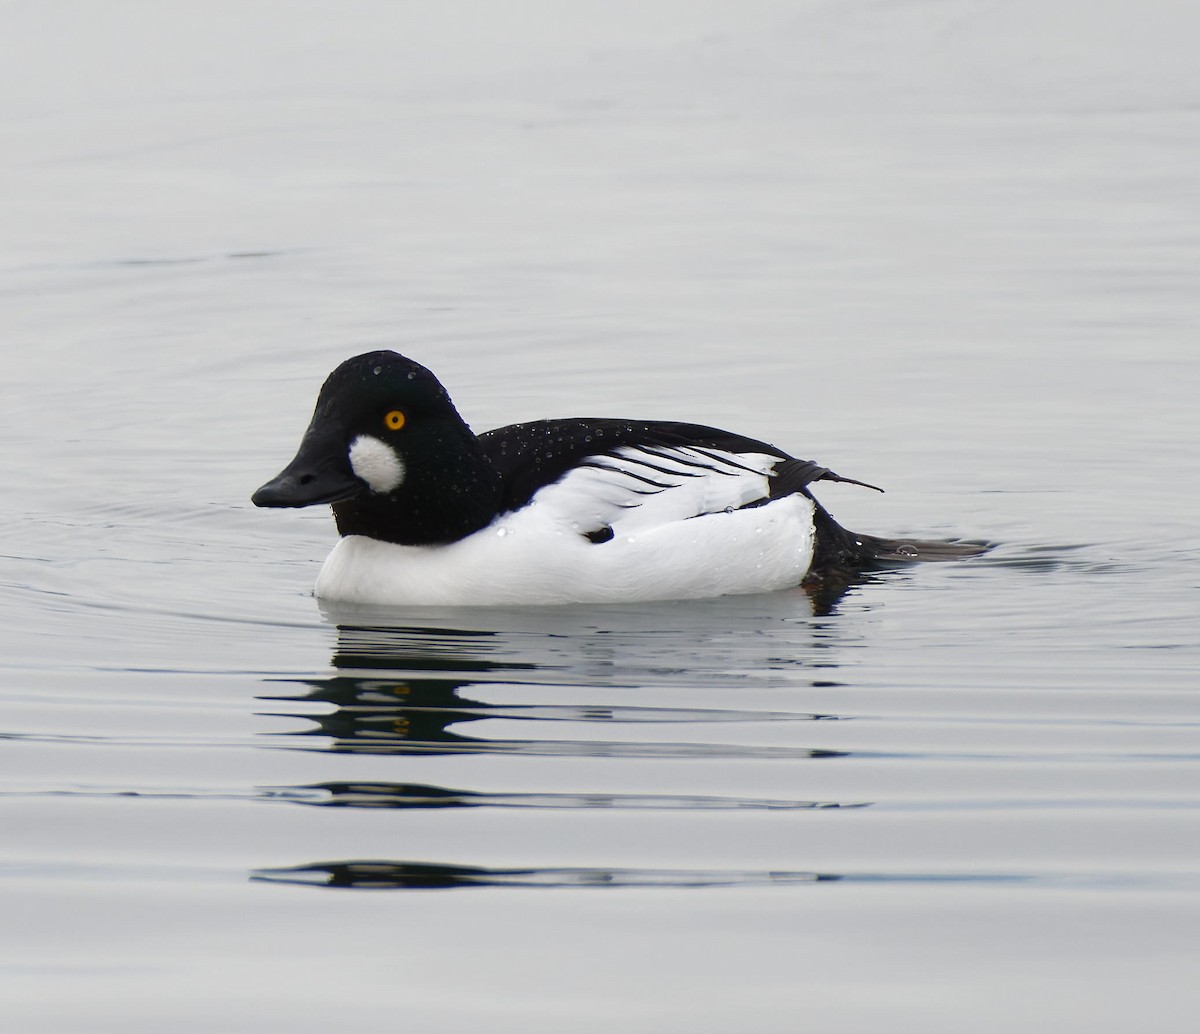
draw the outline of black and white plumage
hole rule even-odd
[[[644,601],[765,592],[798,586],[888,560],[945,559],[979,552],[979,547],[948,543],[902,542],[849,533],[837,525],[808,491],[814,481],[853,481],[759,441],[702,425],[585,418],[548,420],[513,425],[475,436],[457,413],[443,385],[424,367],[392,351],[377,351],[349,359],[327,378],[297,456],[281,474],[254,493],[254,504],[271,507],[331,504],[342,538],[321,568],[315,592],[324,599],[356,603],[450,605]]]

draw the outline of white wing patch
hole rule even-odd
[[[740,454],[696,447],[651,447],[623,446],[610,455],[594,457],[535,494],[532,502],[552,517],[564,521],[581,534],[609,529],[617,536],[707,514],[735,510],[769,496],[769,476],[779,458],[763,454]]]

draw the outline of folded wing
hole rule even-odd
[[[514,511],[536,497],[540,506],[553,505],[562,517],[578,523],[580,534],[605,536],[618,530],[625,532],[709,513],[760,505],[805,490],[808,484],[823,479],[861,484],[810,461],[799,460],[764,442],[702,425],[658,421],[642,422],[578,417],[513,425],[480,435],[481,443],[504,480],[504,509]]]

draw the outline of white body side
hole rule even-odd
[[[804,495],[792,495],[745,509],[737,508],[767,496],[774,457],[681,449],[649,455],[628,448],[594,466],[582,467],[537,492],[527,506],[452,544],[433,546],[404,546],[359,536],[343,537],[328,557],[317,580],[316,595],[332,601],[390,605],[473,605],[592,603],[700,598],[771,591],[797,586],[807,572],[813,555],[813,503]],[[591,542],[583,532],[611,526],[612,540]],[[635,457],[655,463],[654,471],[632,461]],[[716,460],[719,470],[699,466]],[[647,486],[646,476],[665,488]]]

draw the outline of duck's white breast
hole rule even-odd
[[[471,605],[621,602],[697,598],[771,591],[798,585],[808,570],[813,550],[813,503],[803,495],[792,495],[755,507],[708,513],[641,527],[613,521],[614,538],[599,544],[586,538],[579,524],[539,494],[532,503],[458,542],[437,546],[404,546],[351,535],[337,543],[321,570],[316,587],[318,597],[344,602],[391,605]]]

